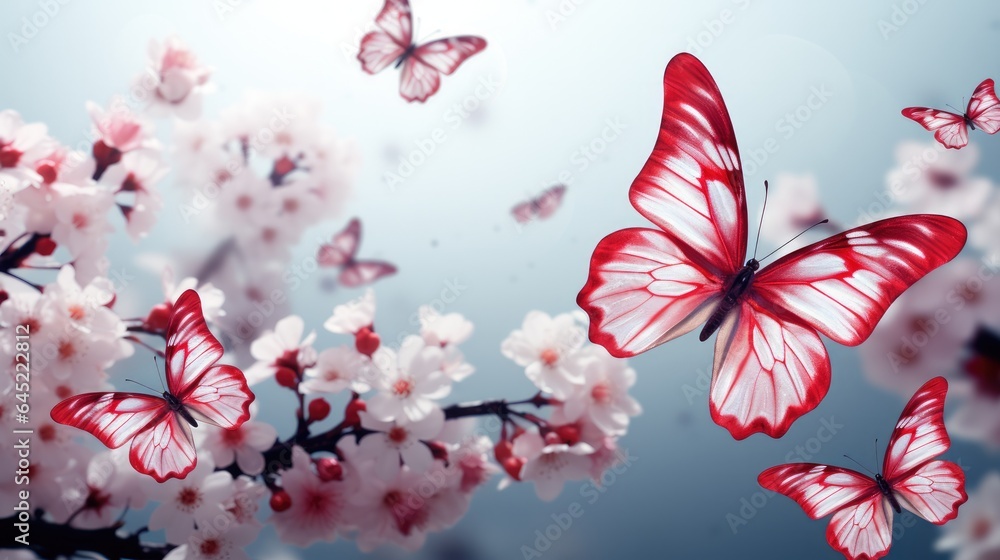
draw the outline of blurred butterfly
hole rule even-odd
[[[965,244],[966,229],[959,221],[944,216],[914,215],[886,219],[851,229],[785,255],[763,269],[755,256],[746,261],[748,229],[744,182],[735,134],[719,88],[705,66],[691,54],[679,54],[668,64],[664,78],[664,106],[658,139],[647,162],[630,187],[630,199],[636,210],[658,227],[620,229],[601,240],[593,253],[588,280],[576,300],[590,318],[590,339],[617,357],[634,356],[704,325],[699,337],[703,342],[718,330],[709,400],[712,419],[739,440],[759,431],[775,438],[783,436],[795,420],[816,407],[829,390],[831,368],[820,333],[842,344],[856,346],[868,338],[892,302],[907,288],[934,269],[955,257]]]
[[[511,213],[515,220],[519,223],[523,224],[535,219],[546,219],[552,215],[561,205],[566,189],[565,185],[560,184],[549,188],[536,197],[527,201],[517,204],[512,208]]]
[[[484,39],[474,36],[460,36],[436,40],[419,46],[413,41],[413,23],[408,0],[387,0],[375,21],[378,29],[367,34],[362,38],[358,59],[366,73],[375,74],[394,62],[396,67],[402,66],[400,81],[400,95],[409,102],[417,101],[423,102],[439,89],[441,74],[450,75],[467,59],[485,49],[487,44]]]
[[[54,407],[50,414],[54,421],[90,432],[109,448],[118,448],[131,441],[129,460],[134,469],[161,482],[171,478],[183,478],[196,467],[197,456],[190,428],[204,422],[228,429],[236,429],[250,418],[249,408],[254,399],[242,371],[232,365],[215,365],[223,354],[223,347],[208,328],[203,315],[200,298],[195,290],[187,290],[179,297],[174,305],[167,330],[165,361],[167,387],[161,396],[123,392],[99,392],[83,394],[67,398]]]
[[[910,107],[902,110],[902,115],[915,121],[928,130],[934,132],[935,139],[948,148],[960,149],[968,144],[968,128],[974,130],[978,127],[988,134],[995,134],[1000,128],[1000,102],[994,90],[994,80],[986,79],[977,87],[968,103],[965,113],[961,114],[923,107]]]
[[[338,277],[338,283],[346,287],[356,287],[371,283],[385,276],[395,274],[397,270],[395,266],[387,262],[374,260],[357,260],[356,255],[359,247],[361,235],[361,222],[355,217],[348,224],[345,229],[335,235],[330,244],[322,244],[319,249],[317,259],[321,267],[341,267]]]
[[[850,560],[876,560],[886,555],[890,549],[893,530],[893,515],[905,509],[940,526],[958,515],[959,506],[967,500],[964,471],[956,463],[934,459],[949,448],[950,442],[943,419],[943,411],[948,385],[944,378],[938,376],[921,387],[905,407],[892,433],[883,461],[883,473],[874,474],[873,478],[849,469],[818,464],[802,463],[780,465],[766,470],[758,476],[759,485],[795,500],[813,520],[834,514],[827,529],[827,542]]]

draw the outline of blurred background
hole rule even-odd
[[[425,104],[407,103],[398,96],[398,72],[365,75],[354,56],[382,4],[381,0],[323,1],[208,0],[158,4],[115,1],[93,5],[67,1],[26,43],[0,47],[0,106],[49,125],[50,134],[73,147],[90,127],[84,102],[107,103],[145,63],[148,41],[176,35],[212,68],[216,91],[205,100],[203,117],[212,120],[252,92],[305,95],[319,103],[318,123],[354,147],[359,170],[343,208],[303,234],[289,262],[301,262],[354,215],[364,221],[363,256],[391,260],[400,272],[376,284],[379,330],[387,342],[414,330],[414,312],[423,303],[462,313],[477,326],[464,351],[477,372],[457,387],[448,401],[530,397],[533,389],[520,368],[500,355],[499,344],[530,310],[572,311],[596,241],[618,228],[647,225],[628,203],[627,189],[651,150],[659,126],[663,67],[679,51],[696,53],[715,76],[731,112],[745,167],[751,226],[759,216],[765,178],[786,197],[769,208],[768,232],[782,230],[783,215],[821,213],[844,227],[893,213],[936,211],[952,213],[977,233],[961,260],[922,282],[910,310],[902,299],[861,351],[828,342],[834,373],[829,396],[779,441],[758,435],[738,443],[708,417],[707,391],[713,344],[699,344],[693,334],[630,361],[640,375],[634,394],[645,408],[623,440],[633,463],[594,492],[592,485],[569,484],[556,502],[539,502],[530,486],[480,490],[469,512],[453,530],[431,536],[419,559],[516,559],[575,501],[585,512],[540,555],[550,559],[645,558],[839,558],[825,543],[825,522],[810,521],[791,500],[762,493],[755,480],[761,469],[790,460],[844,464],[846,452],[869,466],[875,437],[884,443],[905,401],[922,381],[939,374],[953,379],[949,417],[988,395],[989,373],[969,374],[967,345],[990,317],[1000,326],[1000,281],[995,280],[1000,216],[993,184],[1000,179],[999,139],[975,131],[961,156],[935,148],[932,135],[898,113],[909,105],[961,108],[982,79],[1000,74],[1000,7],[985,0],[956,3],[910,0],[805,3],[792,1],[532,0],[494,1],[412,0],[418,39],[463,34],[482,35],[490,46],[443,81],[440,91]],[[159,273],[142,255],[161,253],[194,263],[210,255],[204,229],[185,224],[182,209],[192,195],[176,170],[160,185],[166,204],[152,233],[137,246],[121,233],[112,240],[111,265],[138,276],[119,299],[139,310],[161,300]],[[998,463],[1000,412],[974,420],[946,455],[966,468],[970,494]],[[323,271],[308,274],[290,294],[289,308],[319,333],[320,345],[336,338],[320,328],[334,306],[360,295],[361,290],[331,289]],[[949,558],[932,551],[941,529],[898,517],[891,558]],[[295,551],[279,543],[269,527],[250,556],[273,558],[361,558],[353,542],[345,541]],[[562,207],[549,219],[519,226],[510,218],[510,208],[559,182],[568,185]],[[288,434],[290,399],[272,384],[261,387],[262,416]],[[908,356],[905,341],[940,309],[960,318]],[[33,0],[0,5],[0,27],[7,39],[42,7]],[[411,168],[404,163],[433,137],[434,149]],[[149,366],[140,354],[118,366],[120,371]],[[913,186],[903,197],[889,188],[897,178]],[[157,134],[169,146],[176,128],[160,125]],[[765,236],[761,251],[779,246],[782,235]],[[949,186],[935,190],[941,178],[928,172],[953,174]],[[375,558],[408,556],[385,548]]]

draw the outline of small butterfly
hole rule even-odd
[[[699,337],[703,342],[718,330],[709,400],[712,419],[740,440],[760,431],[774,438],[784,435],[796,419],[815,408],[829,391],[831,364],[820,334],[851,347],[866,341],[893,300],[933,269],[955,258],[966,242],[966,229],[958,220],[938,215],[912,215],[886,219],[851,229],[787,254],[763,269],[755,256],[746,261],[748,232],[745,189],[735,132],[717,84],[702,63],[691,54],[679,54],[668,64],[664,78],[664,106],[658,139],[647,162],[630,187],[631,204],[658,228],[628,228],[611,234],[598,243],[591,260],[589,277],[576,302],[590,317],[590,339],[617,357],[631,357],[685,334],[704,324]]]
[[[552,215],[561,205],[566,189],[565,185],[560,184],[549,188],[536,197],[516,205],[512,208],[511,213],[515,220],[519,223],[523,224],[535,219],[546,219]]]
[[[400,95],[409,102],[417,101],[423,102],[439,90],[441,74],[450,75],[467,59],[485,49],[487,44],[484,39],[474,36],[460,36],[436,40],[419,46],[413,41],[413,23],[408,0],[387,0],[375,21],[379,29],[366,34],[362,39],[358,59],[366,73],[375,74],[395,62],[395,67],[403,66],[400,81]]]
[[[902,110],[902,115],[915,121],[928,130],[934,132],[935,139],[948,148],[959,149],[968,144],[968,128],[975,130],[978,127],[988,134],[995,134],[1000,128],[1000,102],[994,90],[994,80],[986,79],[976,88],[964,114],[922,107],[910,107]]]
[[[886,555],[890,548],[893,529],[893,515],[905,509],[937,525],[941,525],[958,516],[959,506],[966,502],[965,475],[960,466],[950,461],[933,460],[949,448],[950,442],[943,420],[943,411],[948,385],[944,378],[939,377],[929,381],[916,392],[904,409],[892,433],[883,461],[883,473],[874,474],[873,478],[849,469],[818,464],[802,463],[780,465],[766,470],[758,476],[759,485],[795,500],[813,520],[834,514],[827,529],[827,543],[850,560],[876,560]]]
[[[395,274],[397,270],[395,266],[387,262],[374,260],[356,260],[356,255],[359,247],[361,234],[361,222],[355,217],[343,230],[335,235],[330,244],[322,244],[319,249],[317,257],[319,264],[324,267],[341,267],[338,279],[339,284],[348,287],[356,287],[371,283],[385,276]]]
[[[249,408],[254,399],[242,371],[232,365],[215,365],[223,354],[223,347],[210,331],[203,316],[200,298],[195,290],[187,290],[179,297],[174,305],[168,327],[165,360],[167,390],[161,396],[123,392],[99,392],[82,394],[65,399],[55,406],[50,414],[54,421],[90,432],[109,448],[118,448],[131,441],[129,460],[134,469],[161,482],[171,478],[183,478],[195,468],[198,461],[191,429],[203,421],[226,429],[236,429],[250,418]]]

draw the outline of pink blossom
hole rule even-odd
[[[302,390],[307,393],[337,393],[348,390],[358,393],[364,393],[370,390],[370,381],[376,371],[368,358],[360,354],[353,348],[346,346],[340,346],[327,349],[319,353],[315,366],[306,370],[306,379],[302,385]]]
[[[192,533],[186,543],[172,550],[165,556],[163,560],[249,560],[250,558],[243,549],[256,539],[258,533],[253,528],[240,525],[234,525],[222,531],[213,526],[201,527]]]
[[[301,547],[305,547],[319,540],[334,541],[337,535],[345,530],[347,524],[353,520],[348,513],[347,495],[349,486],[343,481],[323,481],[312,471],[312,461],[308,454],[300,447],[296,446],[293,450],[293,467],[282,472],[281,479],[282,489],[286,491],[291,499],[291,507],[284,511],[274,513],[271,518],[280,539],[284,542]]]
[[[215,471],[213,462],[202,456],[193,470],[183,479],[170,479],[163,483],[156,483],[150,478],[147,484],[149,497],[161,504],[150,514],[149,525],[150,531],[164,529],[167,542],[180,545],[185,543],[195,531],[195,524],[212,527],[216,518],[225,516],[222,504],[233,496],[232,475],[225,471]]]
[[[421,306],[418,311],[421,328],[420,333],[424,338],[428,345],[452,346],[460,344],[468,340],[472,333],[474,328],[473,324],[458,313],[451,313],[443,315],[437,310],[430,306]]]
[[[525,482],[534,482],[537,496],[544,501],[553,501],[562,491],[566,481],[587,479],[591,472],[591,460],[589,456],[596,450],[588,444],[581,442],[571,445],[559,442],[549,443],[536,431],[530,429],[515,438],[513,444],[513,454],[526,460],[520,474],[520,479]]]
[[[942,552],[953,552],[952,560],[994,560],[1000,556],[1000,473],[991,470],[983,479],[975,491],[970,493],[968,502],[962,506],[960,515],[942,528],[942,534],[935,544],[935,549]]]
[[[364,295],[347,303],[336,306],[333,311],[332,315],[324,324],[324,328],[333,333],[354,335],[363,328],[371,327],[374,322],[376,304],[374,291],[370,288],[365,291]]]
[[[155,114],[173,114],[183,119],[191,120],[198,117],[201,111],[202,95],[207,88],[211,70],[199,62],[192,51],[176,37],[169,37],[163,42],[151,41],[149,47],[150,65],[147,71],[136,80],[143,89],[152,89],[154,95],[149,109]]]
[[[434,407],[430,413],[420,420],[404,423],[379,421],[366,411],[360,413],[362,427],[376,432],[363,437],[358,447],[359,457],[363,460],[373,460],[375,474],[386,480],[392,479],[397,473],[401,461],[415,472],[425,472],[433,465],[434,459],[430,450],[424,442],[435,439],[441,431],[445,421],[444,415],[440,408]]]
[[[526,375],[540,389],[560,399],[568,397],[584,380],[582,372],[581,356],[579,352],[585,339],[585,332],[577,323],[571,314],[563,314],[552,317],[540,311],[531,311],[525,318],[521,329],[515,330],[503,341],[501,348],[503,355],[525,368]]]
[[[451,380],[442,372],[443,354],[440,348],[426,346],[423,339],[417,336],[408,336],[403,342],[398,353],[388,348],[380,348],[372,358],[378,372],[371,383],[378,392],[368,402],[368,410],[374,418],[385,421],[414,422],[425,418],[437,409],[435,400],[447,396],[451,389]]]
[[[111,167],[101,178],[101,183],[113,187],[114,192],[130,195],[132,200],[120,205],[127,221],[126,230],[134,242],[148,234],[155,222],[157,214],[163,207],[163,201],[155,185],[166,176],[168,170],[158,158],[143,152],[131,152],[124,155],[119,164]]]
[[[215,464],[221,467],[227,467],[235,462],[242,472],[251,475],[260,474],[264,468],[264,461],[263,452],[269,449],[275,442],[277,438],[277,430],[268,423],[249,421],[234,429],[227,429],[211,427],[205,430],[201,447],[210,453]]]
[[[978,215],[995,188],[988,178],[972,176],[972,172],[978,162],[979,152],[977,145],[972,144],[961,150],[947,150],[936,143],[928,144],[905,142],[897,146],[896,155],[899,166],[889,171],[886,180],[896,201],[903,205],[906,213],[923,213],[930,212],[964,219]]]
[[[316,353],[312,346],[315,336],[314,331],[303,337],[305,327],[301,317],[293,315],[279,320],[273,331],[267,331],[251,344],[251,353],[258,362],[245,372],[249,384],[255,384],[274,375],[278,368],[288,368],[299,374],[316,363]]]
[[[583,351],[590,356],[583,369],[584,382],[564,401],[563,411],[568,421],[573,422],[585,416],[605,434],[611,436],[625,435],[631,417],[641,413],[641,408],[637,401],[628,394],[628,390],[635,384],[636,372],[627,365],[627,361],[614,358],[599,346],[589,346]]]
[[[10,109],[0,111],[0,183],[16,192],[29,185],[42,180],[34,168],[35,161],[46,151],[46,145],[49,141],[46,126],[40,123],[25,124],[18,113]]]
[[[97,132],[100,141],[108,148],[116,150],[122,154],[142,148],[153,148],[159,145],[150,136],[150,125],[132,112],[123,98],[116,96],[111,102],[107,111],[91,101],[87,103],[87,108]]]

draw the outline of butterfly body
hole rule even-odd
[[[168,391],[164,391],[162,395],[171,411],[178,415],[193,427],[199,426],[196,420],[186,408],[181,400]]]
[[[729,314],[740,302],[740,300],[750,288],[759,267],[759,262],[752,258],[737,273],[728,284],[723,297],[713,313],[706,322],[699,336],[699,340],[704,342],[718,329]]]
[[[882,474],[875,474],[875,480],[882,495],[886,497],[897,514],[902,512],[901,507],[894,493],[890,484]]]
[[[394,68],[399,68],[409,57],[413,55],[417,47],[416,43],[411,43],[410,45],[397,60],[394,65]]]
[[[390,263],[379,260],[357,259],[357,253],[359,248],[361,236],[361,221],[354,217],[343,230],[334,235],[330,243],[321,245],[318,251],[317,259],[320,266],[325,267],[334,267],[340,269],[337,280],[343,286],[352,288],[371,283],[385,276],[394,274],[397,270],[395,266]]]

